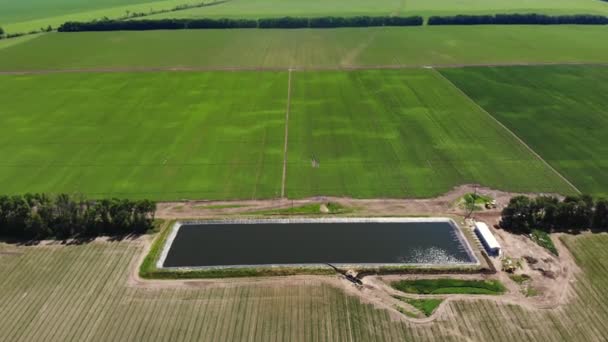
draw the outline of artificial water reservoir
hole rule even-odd
[[[329,263],[337,265],[359,265],[363,266],[421,264],[444,265],[478,264],[477,260],[457,225],[450,219],[371,218],[304,219],[237,221],[217,221],[177,223],[167,241],[157,266],[163,268],[239,267],[263,265],[316,265]]]

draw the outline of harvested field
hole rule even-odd
[[[309,72],[293,74],[290,121],[286,194],[290,197],[307,197],[325,195],[365,198],[386,197],[431,197],[446,192],[459,184],[478,183],[494,188],[514,191],[557,192],[566,193],[574,191],[519,142],[434,71],[419,70],[383,70],[348,72]],[[318,167],[311,167],[311,157],[318,161]]]
[[[286,103],[287,73],[244,73],[213,73],[77,74],[18,76],[0,76],[0,101],[3,113],[0,119],[0,181],[6,194],[31,192],[68,193],[83,193],[93,197],[111,196],[158,199],[208,198],[241,199],[279,197],[284,138],[284,110]]]
[[[547,66],[543,67],[518,67],[442,69],[441,72],[478,103],[521,138],[579,189],[583,192],[598,195],[608,195],[608,134],[608,74],[608,67],[572,66]]]
[[[165,341],[174,340],[317,340],[321,341],[382,340],[462,341],[467,339],[477,341],[548,341],[602,341],[608,333],[608,298],[603,294],[608,281],[604,271],[608,266],[608,251],[602,247],[608,244],[608,234],[596,235],[568,236],[564,238],[582,269],[569,294],[570,304],[554,309],[542,310],[502,304],[493,300],[470,299],[443,303],[432,323],[419,324],[396,320],[389,312],[361,302],[359,298],[347,294],[321,277],[299,277],[269,282],[264,280],[220,283],[192,282],[180,287],[130,286],[127,281],[130,267],[136,267],[135,257],[143,251],[139,242],[96,242],[84,245],[21,247],[0,244],[0,271],[4,276],[0,281],[0,331],[5,341],[44,341],[147,340]]]
[[[350,28],[323,30],[300,29],[296,30],[191,30],[169,31],[60,33],[46,34],[23,44],[0,50],[0,71],[106,69],[121,71],[148,68],[178,69],[183,68],[274,68],[287,69],[291,67],[318,68],[331,68],[355,66],[408,66],[482,64],[571,63],[608,63],[608,44],[598,44],[606,36],[606,26],[520,26],[512,25],[476,27],[457,26],[447,27],[367,28]]]

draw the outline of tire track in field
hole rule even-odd
[[[446,77],[434,68],[431,68],[440,79],[442,79],[454,88],[463,96],[476,106],[479,109],[484,113],[488,115],[492,120],[505,130],[520,143],[529,151],[539,160],[543,163],[551,170],[561,179],[579,194],[583,194],[580,190],[564,176],[559,172],[543,158],[530,146],[523,140],[505,125],[497,119],[482,107],[462,90],[452,82]]]
[[[489,67],[532,66],[608,66],[608,62],[498,62],[494,63],[466,63],[428,64],[424,65],[416,64],[388,64],[364,65],[311,66],[273,67],[252,66],[244,67],[223,67],[219,66],[199,67],[110,67],[88,68],[58,69],[46,69],[0,70],[0,75],[36,75],[51,74],[74,73],[135,73],[158,72],[205,72],[222,71],[229,72],[252,71],[265,72],[276,71],[345,71],[368,70],[397,70],[401,69],[442,68]]]
[[[291,104],[292,74],[293,69],[289,69],[288,78],[287,97],[287,101],[285,123],[285,128],[284,151],[283,168],[282,175],[281,198],[285,197],[286,170],[287,164],[288,141],[289,125],[289,116]]]

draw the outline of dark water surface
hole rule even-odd
[[[191,224],[181,225],[164,262],[163,267],[183,267],[288,264],[390,264],[397,263],[418,264],[422,263],[437,264],[471,263],[476,262],[458,237],[456,228],[447,222],[368,222],[324,223],[249,223],[211,224]]]

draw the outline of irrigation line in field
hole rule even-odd
[[[288,137],[289,115],[290,110],[291,98],[292,70],[290,67],[288,74],[287,100],[285,126],[284,152],[283,168],[282,177],[281,197],[284,199],[285,195],[286,169],[287,165]]]
[[[564,176],[559,172],[543,158],[533,149],[517,135],[505,125],[482,107],[462,90],[446,77],[434,68],[428,68],[433,70],[440,78],[444,80],[454,88],[462,95],[488,116],[501,127],[509,133],[519,142],[524,146],[535,156],[542,162],[551,170],[564,181],[573,189],[579,194],[583,193],[579,189]]]

